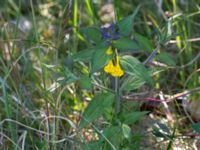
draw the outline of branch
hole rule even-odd
[[[128,101],[144,101],[157,102],[161,103],[165,102],[167,103],[172,101],[180,97],[183,97],[193,93],[198,92],[200,91],[200,87],[197,87],[197,88],[190,90],[185,91],[180,93],[175,94],[171,96],[168,96],[168,99],[163,100],[165,101],[159,99],[147,97],[148,98],[136,98],[132,96],[126,95],[128,96],[123,96],[123,98],[122,96],[123,100]]]

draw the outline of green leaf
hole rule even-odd
[[[151,42],[149,41],[151,40],[149,40],[145,37],[135,32],[134,33],[134,38],[139,44],[142,49],[148,51],[152,52],[154,48]]]
[[[125,118],[124,123],[127,124],[132,124],[136,122],[146,114],[149,112],[147,111],[134,111],[136,112],[132,112],[130,113],[125,115]]]
[[[57,69],[55,73],[54,71],[55,75],[55,78],[57,78],[56,81],[56,85],[54,82],[47,90],[50,92],[54,92],[58,87],[59,89],[61,85],[62,86],[70,84],[78,81],[79,79],[80,78],[73,73],[72,72],[68,67],[62,67],[58,69]],[[0,81],[1,83],[1,79],[0,77]]]
[[[94,97],[91,101],[86,108],[84,112],[81,120],[79,125],[79,129],[83,128],[89,124],[91,122],[97,119],[103,114],[105,109],[106,109],[112,105],[114,99],[114,95],[110,93],[101,93],[103,94],[99,94]]]
[[[103,149],[101,147],[103,146],[103,142],[98,140],[99,141],[92,141],[88,143],[85,143],[84,148],[84,150],[93,150],[94,149],[99,150]]]
[[[196,123],[191,125],[192,129],[198,133],[199,135],[200,133],[200,123]]]
[[[106,52],[108,47],[102,47],[100,48],[95,50],[95,51],[92,58],[91,69],[90,73],[93,73],[99,70],[104,66],[106,65],[108,61],[111,57],[111,55],[107,55]]]
[[[131,40],[127,38],[122,38],[120,39],[112,42],[114,43],[112,43],[113,47],[114,47],[120,50],[140,50],[141,49],[137,42],[133,40]]]
[[[102,40],[101,35],[101,33],[97,28],[93,27],[84,27],[86,28],[81,28],[79,31],[87,40],[97,43],[101,41]]]
[[[120,91],[123,91],[128,92],[132,90],[139,89],[143,84],[144,86],[145,81],[139,77],[135,76],[127,76],[129,77],[125,78],[120,88]]]
[[[64,80],[58,80],[58,83],[60,83],[63,84],[61,83],[66,84],[70,84],[78,80],[78,77],[73,73],[66,67],[63,72],[64,74]]]
[[[91,79],[90,80],[89,76],[85,75],[82,75],[80,78],[80,86],[83,90],[84,89],[90,90],[92,88]]]
[[[121,20],[117,23],[119,28],[119,31],[121,35],[126,36],[130,35],[131,32],[133,28],[133,21],[135,17],[139,10],[140,6],[138,6],[135,10],[133,14],[126,17]]]
[[[88,49],[82,50],[73,55],[72,58],[74,61],[78,61],[89,62],[92,58],[93,55],[95,51],[95,48],[90,48]]]
[[[156,56],[156,60],[157,60],[168,65],[175,66],[176,64],[172,57],[167,53],[165,52],[161,52],[160,54]]]
[[[119,147],[121,140],[122,135],[121,130],[122,129],[118,126],[113,126],[109,127],[105,129],[104,130],[102,134],[103,134],[103,135],[100,140],[103,140],[107,142],[107,144],[109,140],[110,143],[109,144],[112,148],[119,149]]]
[[[170,135],[170,140],[167,147],[167,150],[171,150],[173,148],[171,148],[174,141],[176,131],[176,127],[175,127],[171,136]]]
[[[104,129],[103,134],[107,139],[109,139],[113,137],[113,135],[118,134],[116,133],[120,133],[121,129],[117,126],[111,126],[111,127]]]
[[[124,71],[131,76],[139,78],[143,80],[144,81],[146,81],[152,85],[154,84],[153,80],[150,75],[150,71],[148,71],[142,63],[140,63],[138,59],[134,57],[127,55],[125,56],[123,56],[121,60],[121,64]]]
[[[122,132],[125,138],[128,139],[131,137],[131,131],[130,127],[126,124],[122,124]]]

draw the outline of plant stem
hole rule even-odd
[[[119,81],[118,77],[115,77],[115,101],[116,99],[115,107],[115,111],[117,115],[120,111],[121,107],[121,101],[119,93],[119,87],[118,83],[119,85]]]

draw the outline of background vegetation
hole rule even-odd
[[[198,149],[200,145],[198,140],[200,132],[200,104],[200,60],[200,0],[101,0],[0,0],[0,145],[1,149],[132,149]],[[127,40],[111,45],[120,50],[121,62],[125,75],[119,79],[117,89],[121,91],[120,96],[112,84],[113,78],[101,70],[102,64],[91,74],[91,66],[97,65],[105,57],[90,55],[90,49],[97,50],[98,38],[103,33],[95,31],[101,31],[103,24],[113,22],[122,22],[120,26],[120,34],[125,31],[129,32]],[[139,65],[131,69],[122,64],[129,59]],[[119,114],[116,110],[116,93],[119,97],[121,109]],[[128,39],[135,40],[132,44]],[[93,63],[88,62],[93,58]],[[133,17],[131,22],[129,16]],[[89,50],[82,53],[84,49]],[[124,17],[125,22],[121,21]],[[138,71],[139,75],[134,73]]]

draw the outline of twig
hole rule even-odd
[[[152,60],[147,63],[150,63],[157,66],[170,69],[181,69],[189,66],[193,64],[194,64],[194,62],[198,60],[200,56],[200,51],[193,59],[186,64],[185,65],[177,66],[169,66],[163,63],[156,61],[154,61]]]
[[[147,64],[152,62],[155,57],[160,50],[160,46],[159,44],[156,48],[149,56],[143,63],[144,65],[148,65]]]
[[[170,111],[169,107],[166,101],[165,100],[164,95],[162,91],[160,91],[159,96],[161,100],[163,105],[166,112],[165,111],[167,119],[171,122],[174,122],[173,116],[171,112]]]
[[[108,88],[93,82],[92,81],[92,85],[93,85],[99,88],[107,91],[112,93],[116,93],[114,91]]]
[[[156,7],[157,5],[158,11],[162,16],[165,21],[167,21],[167,18],[162,8],[162,5],[163,1],[161,0],[154,0]]]
[[[14,147],[20,150],[23,150],[19,147],[20,146],[16,144],[18,143],[16,143],[9,137],[5,134],[1,132],[0,131],[0,135],[2,135],[4,137],[14,145],[16,146]]]
[[[174,95],[169,97],[166,101],[166,102],[170,102],[180,97],[183,97],[192,93],[199,92],[200,92],[200,87],[197,87],[197,88],[189,90],[179,93],[178,93]]]
[[[153,98],[147,98],[149,97],[145,98],[137,98],[127,95],[129,96],[123,96],[123,100],[128,101],[147,101],[158,102],[162,103],[164,102],[168,103],[180,97],[184,97],[185,96],[193,93],[198,92],[200,91],[200,87],[197,87],[197,88],[190,90],[185,91],[180,93],[174,94],[176,95],[169,96],[169,98],[165,100],[164,101],[159,99]]]
[[[187,40],[183,40],[180,42],[199,42],[200,41],[200,37],[198,38],[192,38]],[[173,44],[178,42],[175,40],[170,40],[168,43]]]

